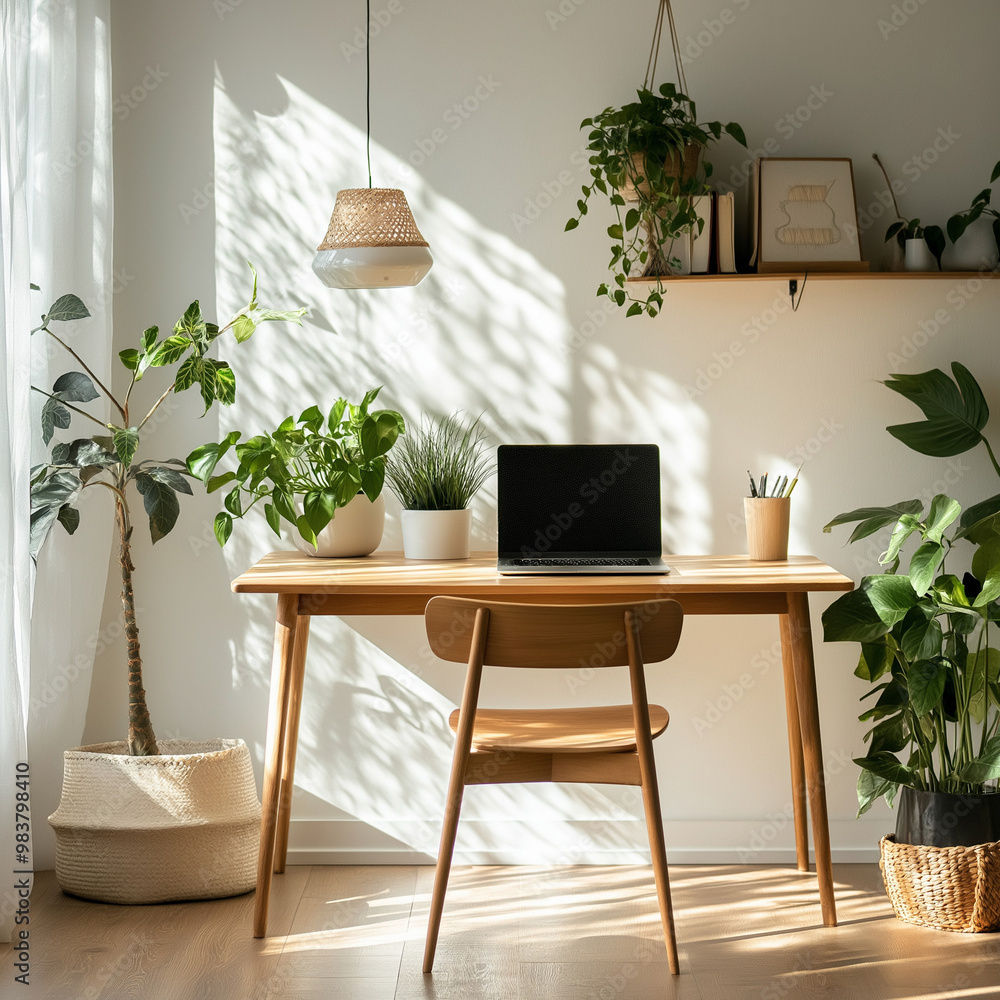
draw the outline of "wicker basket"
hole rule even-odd
[[[130,904],[218,898],[244,893],[254,888],[261,812],[248,748],[242,740],[214,740],[208,741],[160,740],[161,756],[129,757],[122,742],[81,747],[64,753],[64,777],[60,805],[49,821],[56,833],[56,879],[68,894],[105,902]]]
[[[703,147],[694,142],[685,146],[682,159],[678,152],[672,152],[663,164],[666,175],[674,177],[680,176],[682,181],[687,181],[697,173]],[[637,188],[627,179],[617,191],[626,202],[638,202],[640,193],[648,198],[649,192],[648,184],[645,180]],[[633,167],[637,174],[645,177],[645,153],[634,153],[632,157]]]
[[[897,917],[912,923],[937,929],[970,933],[1000,930],[1000,841],[969,847],[942,848],[897,843],[891,834],[880,840],[880,865],[888,895]]]

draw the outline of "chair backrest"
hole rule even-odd
[[[481,601],[449,597],[437,597],[428,602],[425,613],[427,635],[432,651],[443,659],[455,662],[468,662],[477,612],[481,608],[490,611],[483,664],[495,666],[548,668],[624,666],[629,662],[626,635],[626,612],[631,611],[639,634],[642,658],[645,663],[659,662],[673,655],[679,640],[683,617],[681,606],[671,599],[617,604],[579,605],[535,605]]]

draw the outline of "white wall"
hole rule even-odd
[[[641,81],[656,4],[574,0],[483,4],[400,0],[372,43],[374,183],[405,188],[437,263],[417,290],[352,295],[323,289],[307,269],[340,186],[363,186],[364,60],[355,46],[364,4],[285,0],[130,2],[113,8],[115,93],[132,94],[115,128],[115,261],[124,287],[114,302],[118,350],[154,321],[165,327],[197,295],[210,316],[231,314],[246,293],[245,257],[257,264],[268,301],[308,305],[313,316],[303,330],[266,329],[240,350],[227,349],[241,384],[235,409],[198,421],[197,400],[181,398],[177,419],[150,439],[148,454],[177,455],[233,426],[254,433],[293,411],[385,382],[384,399],[409,415],[482,410],[496,441],[656,441],[662,447],[666,545],[679,553],[746,551],[740,515],[746,468],[788,471],[806,457],[793,508],[792,548],[817,555],[857,579],[872,567],[877,547],[855,551],[819,529],[833,514],[857,506],[948,490],[969,503],[996,491],[981,454],[946,462],[912,455],[882,430],[915,412],[877,382],[891,371],[920,371],[961,359],[1000,402],[994,327],[1000,283],[811,281],[794,316],[781,282],[673,287],[661,317],[626,320],[593,297],[607,261],[608,210],[596,207],[576,233],[562,233],[584,180],[579,119],[627,99]],[[999,148],[995,103],[999,24],[986,1],[826,4],[731,0],[724,25],[718,0],[689,0],[676,10],[691,90],[703,117],[742,122],[753,148],[772,138],[780,156],[852,156],[860,207],[878,206],[873,150],[905,184],[902,211],[941,223],[985,185]],[[434,853],[450,747],[446,718],[460,691],[461,671],[425,656],[419,619],[366,619],[314,622],[292,839],[298,860],[404,859]],[[650,694],[670,709],[674,722],[657,744],[670,855],[676,860],[788,861],[793,849],[776,621],[689,619],[677,657],[652,673]],[[154,548],[138,544],[136,585],[150,702],[160,736],[242,735],[253,748],[260,773],[274,601],[231,596],[228,580],[275,545],[261,522],[241,524],[225,553],[209,538],[216,497],[188,501],[174,535]],[[462,859],[585,861],[636,858],[645,844],[640,803],[632,791],[596,786],[530,786],[472,791],[458,845]],[[870,859],[893,818],[882,808],[855,822],[854,757],[862,752],[854,648],[817,642],[817,670],[835,859]],[[576,687],[561,678],[506,673],[485,686],[495,704],[588,703],[624,697],[625,678],[604,674]],[[90,701],[87,740],[120,737],[125,727],[124,655],[115,647],[100,657]],[[713,157],[720,179],[736,178],[747,154],[727,140]],[[865,257],[880,259],[884,217],[864,234]],[[493,508],[477,507],[478,538],[492,539]],[[478,93],[479,107],[456,118],[451,108]],[[393,505],[385,546],[400,546]],[[115,594],[109,592],[104,618],[115,620]],[[825,598],[812,601],[816,630]]]

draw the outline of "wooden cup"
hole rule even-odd
[[[745,497],[744,508],[750,559],[756,561],[783,561],[787,559],[789,528],[790,498],[759,498]]]

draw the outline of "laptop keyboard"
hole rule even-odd
[[[516,567],[563,567],[568,566],[591,567],[627,566],[650,566],[649,558],[639,557],[611,558],[568,558],[550,558],[510,559],[507,564]]]

